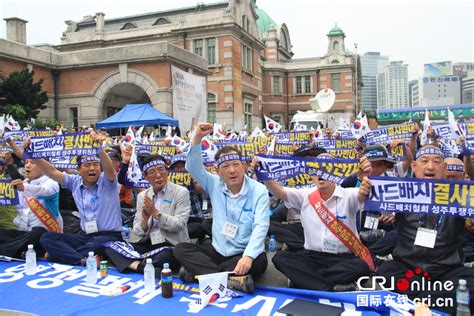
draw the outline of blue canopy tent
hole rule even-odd
[[[165,125],[169,125],[178,127],[179,123],[178,119],[171,118],[167,116],[155,109],[149,104],[128,104],[118,112],[103,121],[96,123],[96,129],[104,128],[108,129],[119,128],[126,128],[130,126],[142,126]]]

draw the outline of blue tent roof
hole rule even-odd
[[[115,114],[105,120],[96,123],[96,128],[104,128],[108,129],[117,128],[122,128],[132,126],[137,126],[164,125],[179,126],[179,121],[163,114],[159,111],[155,109],[149,104],[127,104],[125,107]]]

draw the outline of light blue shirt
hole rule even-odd
[[[80,220],[81,229],[85,232],[85,222],[93,220],[96,220],[97,224],[98,232],[109,231],[122,231],[122,225],[121,212],[118,188],[117,176],[114,181],[110,181],[102,171],[97,183],[88,188],[84,186],[82,177],[78,175],[71,175],[64,172],[64,187],[71,191],[80,214]]]
[[[238,196],[233,198],[231,192],[227,190],[226,186],[222,180],[218,175],[211,174],[204,169],[203,164],[200,145],[195,145],[190,148],[186,161],[186,168],[191,175],[202,187],[209,194],[213,208],[212,243],[217,252],[226,257],[241,254],[255,258],[264,251],[264,241],[269,228],[269,193],[264,185],[246,176],[245,175],[244,184],[241,191]],[[238,225],[238,229],[235,238],[231,238],[223,235],[222,230],[226,222],[232,223]]]

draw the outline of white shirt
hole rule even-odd
[[[27,203],[24,198],[24,196],[37,198],[41,199],[42,196],[50,196],[55,194],[59,194],[59,184],[55,181],[44,175],[37,179],[31,180],[29,184],[25,179],[24,184],[24,192],[19,192],[19,205],[17,205],[17,217],[13,221],[20,231],[31,231],[33,227],[46,227],[31,211]],[[61,230],[63,229],[63,221],[60,213],[57,219],[59,223]]]
[[[294,208],[301,211],[301,221],[304,231],[304,239],[305,237],[304,249],[309,250],[323,252],[323,242],[325,238],[332,238],[337,244],[336,253],[352,253],[327,227],[322,221],[311,205],[308,196],[316,190],[314,188],[304,189],[285,188],[287,195],[289,201],[285,204],[290,208]],[[356,225],[356,213],[359,209],[358,192],[359,188],[343,188],[337,185],[333,194],[327,201],[323,201],[324,205],[343,223],[358,237]]]

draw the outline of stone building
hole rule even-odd
[[[331,88],[336,91],[336,102],[331,112],[353,112],[360,108],[360,90],[361,86],[359,57],[345,49],[345,34],[337,25],[327,33],[328,49],[322,57],[294,59],[288,26],[277,23],[251,0],[231,0],[212,4],[200,4],[190,7],[111,19],[105,19],[105,14],[100,12],[77,21],[66,20],[67,28],[61,38],[61,44],[27,46],[26,41],[26,21],[18,18],[5,18],[7,25],[7,39],[0,39],[0,75],[6,76],[13,71],[25,68],[34,69],[36,78],[45,78],[44,88],[50,97],[48,108],[41,113],[43,117],[55,118],[67,126],[88,125],[116,113],[124,104],[148,102],[164,113],[172,116],[172,89],[170,69],[174,65],[193,74],[207,77],[208,103],[208,120],[223,122],[229,127],[239,129],[245,125],[250,129],[256,126],[262,126],[262,114],[273,117],[286,127],[296,110],[310,110],[309,101],[320,89]]]

